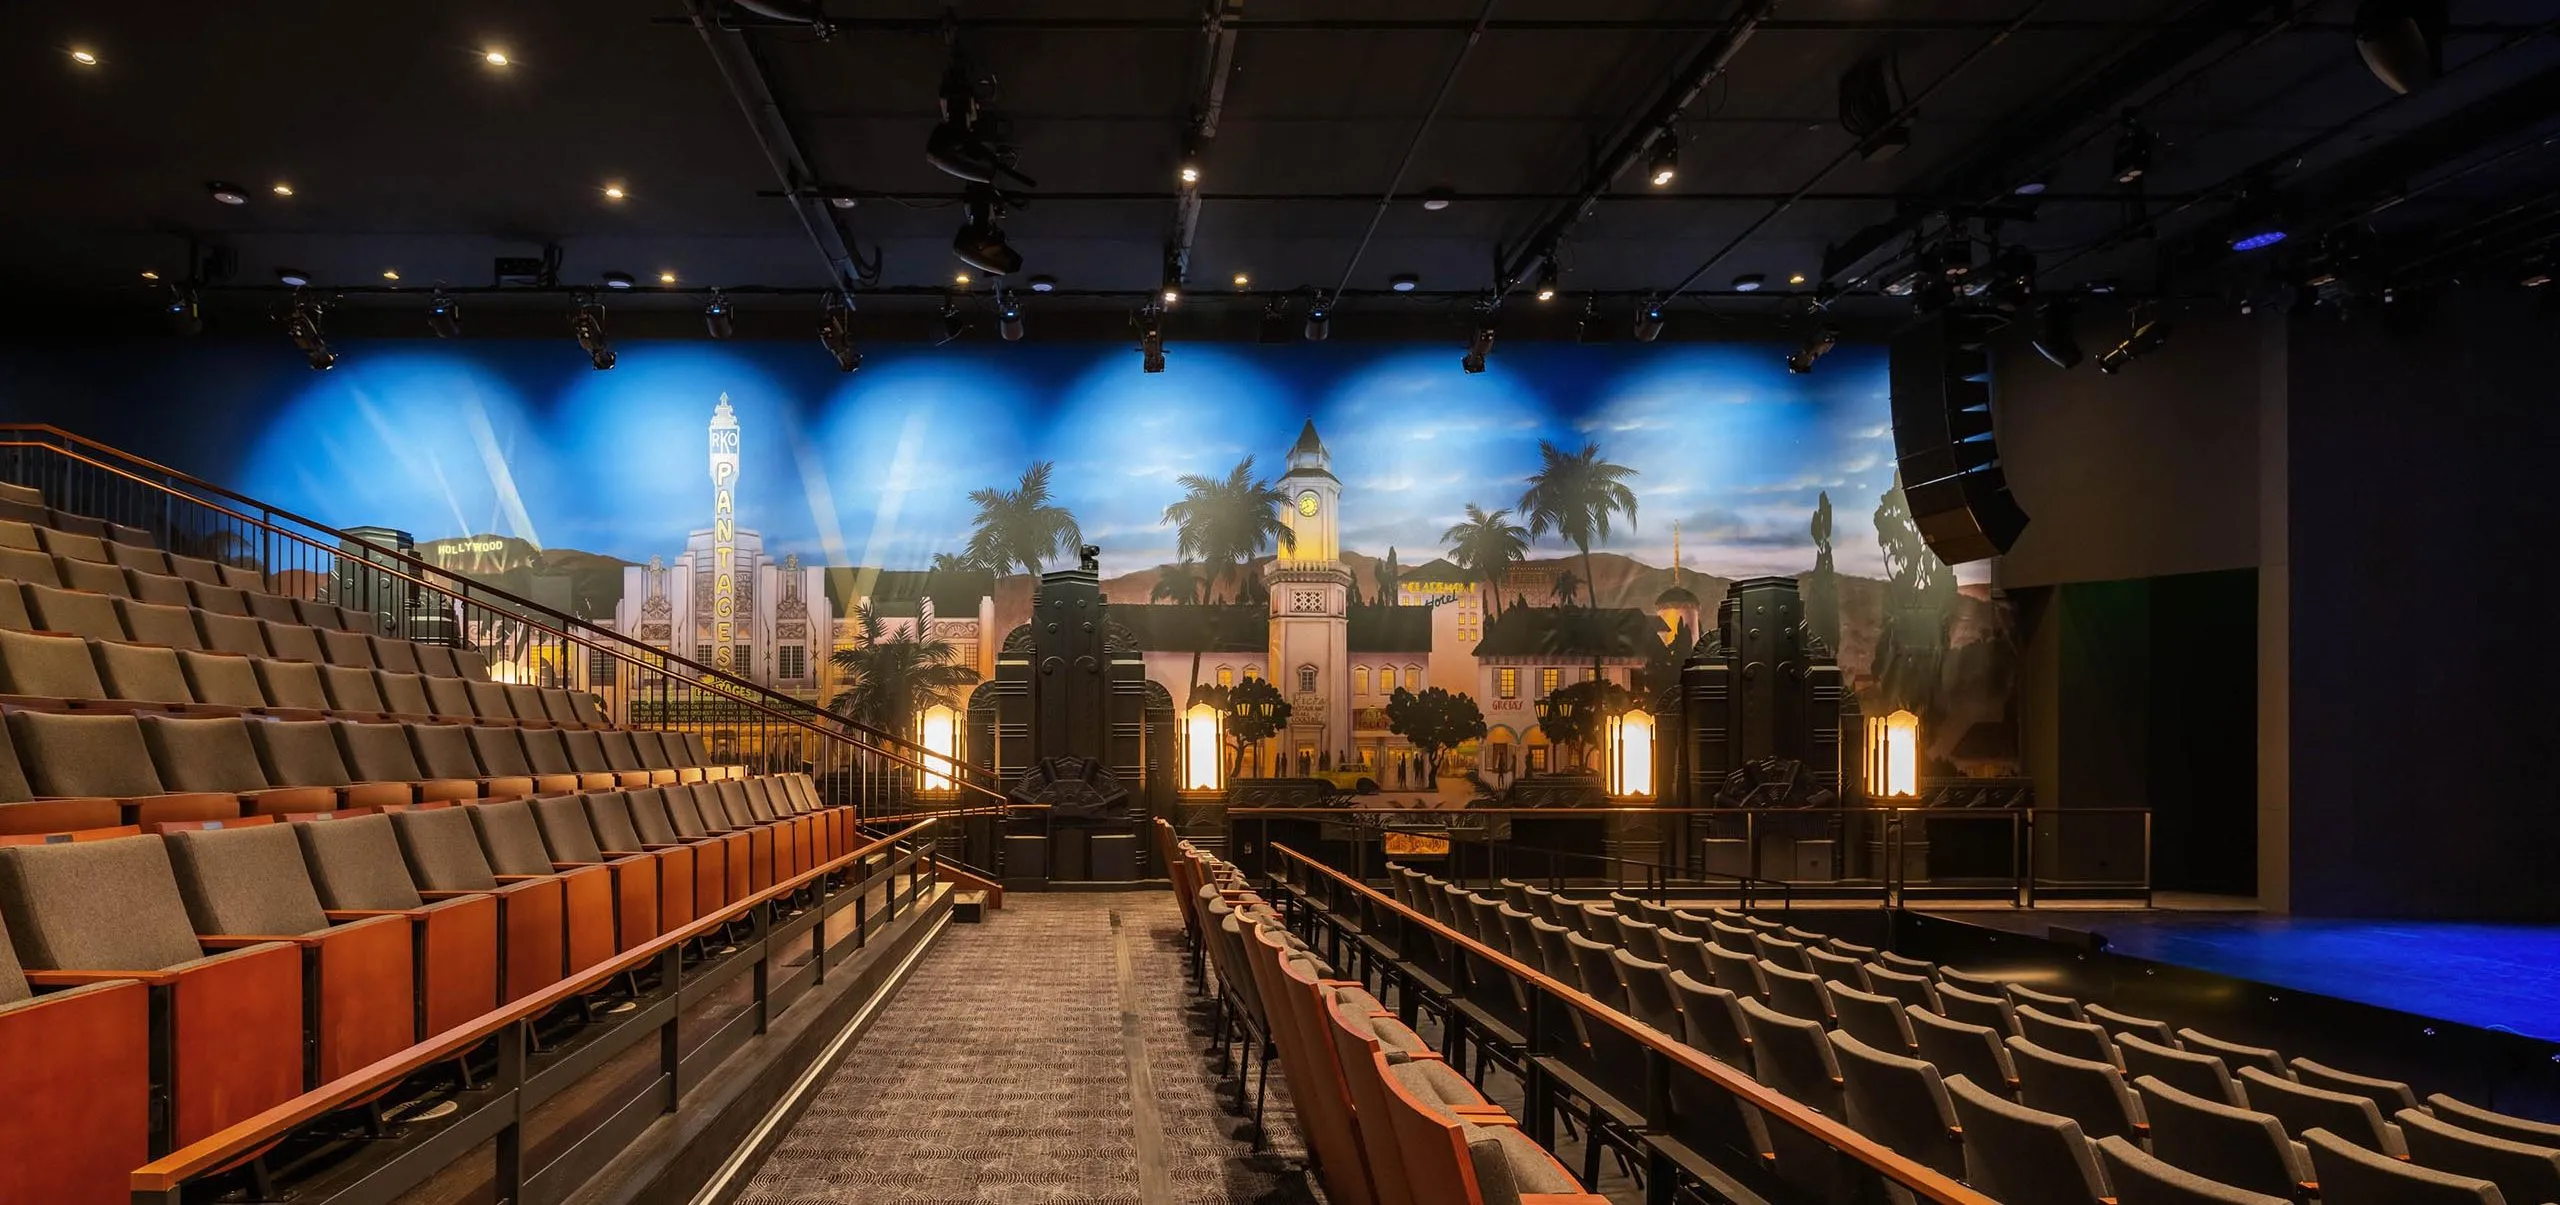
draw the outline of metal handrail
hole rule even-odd
[[[1569,858],[1621,867],[1635,867],[1645,872],[1645,890],[1652,892],[1656,903],[1666,903],[1673,872],[1702,879],[1731,880],[1740,886],[1739,894],[1745,908],[1752,907],[1753,890],[1774,887],[1781,896],[1780,910],[1792,912],[1792,886],[1784,880],[1731,872],[1700,869],[1695,871],[1621,856],[1523,845],[1512,841],[1496,842],[1489,838],[1464,838],[1453,832],[1443,835],[1450,841],[1485,848],[1488,878],[1500,876],[1495,854],[1533,854],[1546,859]],[[1563,877],[1550,869],[1548,876],[1550,890],[1561,890]],[[1458,873],[1462,886],[1467,876]]]
[[[1384,908],[1402,924],[1462,953],[1466,961],[1489,966],[1571,1009],[1622,1034],[1670,1068],[1696,1075],[1769,1117],[1803,1133],[1936,1205],[1998,1205],[1995,1201],[1948,1176],[1882,1146],[1843,1123],[1757,1082],[1747,1075],[1522,962],[1405,905],[1390,896],[1286,845],[1273,845],[1274,852],[1325,877],[1339,890],[1351,892],[1374,908]]]
[[[30,432],[55,437],[76,448],[23,439],[0,439],[0,449],[32,449],[60,456],[212,511],[237,522],[335,558],[343,551],[271,521],[280,517],[398,564],[366,559],[363,570],[486,607],[493,599],[529,628],[655,673],[670,673],[670,666],[694,672],[696,683],[765,717],[830,740],[840,741],[909,768],[946,777],[958,788],[1001,801],[1004,795],[975,780],[980,768],[873,726],[817,708],[740,677],[577,618],[461,574],[435,567],[412,555],[384,547],[287,510],[271,506],[193,476],[46,424],[0,424],[0,432]],[[184,492],[81,450],[92,449],[261,512],[260,518]]]

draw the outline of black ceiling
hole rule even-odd
[[[206,292],[272,284],[281,264],[362,302],[395,269],[400,290],[491,285],[493,258],[559,246],[562,286],[592,286],[610,269],[696,288],[823,290],[832,272],[802,213],[880,265],[864,300],[950,287],[960,184],[923,161],[952,30],[998,92],[1035,199],[1004,223],[1027,267],[1122,310],[1155,287],[1176,217],[1175,165],[1201,96],[1205,0],[1101,0],[959,4],[828,2],[828,36],[705,0],[712,28],[698,27],[688,0],[133,3],[17,3],[0,10],[0,172],[0,277],[13,293],[144,307],[200,253],[228,248],[239,267]],[[1625,173],[1558,246],[1564,307],[1593,292],[1619,306],[1690,283],[1688,305],[1777,310],[1791,275],[1836,276],[1860,306],[1908,248],[1905,220],[1999,200],[2030,179],[2046,191],[1996,235],[2039,252],[2044,289],[2115,279],[2130,291],[2227,292],[2235,279],[2303,277],[2327,227],[2371,228],[2393,272],[2511,271],[2553,234],[2560,63],[2549,0],[2454,0],[2444,79],[2398,99],[2362,65],[2348,28],[2357,4],[2220,0],[1783,0],[1678,119],[1682,170],[1668,189]],[[1571,209],[1594,164],[1750,4],[1580,0],[1232,0],[1233,64],[1202,185],[1190,296],[1308,289],[1385,290],[1393,273],[1418,274],[1422,296],[1345,304],[1454,310],[1496,283],[1497,261]],[[1841,73],[1887,54],[1913,107],[1907,150],[1869,162],[1837,117]],[[739,92],[763,89],[808,166],[807,190],[856,197],[852,209],[788,200]],[[2219,242],[2247,184],[2305,236],[2237,266]],[[2109,156],[2127,108],[2161,143],[2138,203],[2110,180]],[[1742,272],[1770,278],[1761,297],[1721,297]],[[205,187],[218,179],[245,187],[247,205],[217,205]],[[1378,208],[1410,145],[1402,199]],[[1455,193],[1445,211],[1424,211],[1422,189]]]

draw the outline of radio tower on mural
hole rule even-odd
[[[709,426],[709,469],[714,492],[712,535],[713,571],[710,629],[713,668],[733,672],[735,659],[736,577],[736,537],[735,492],[739,474],[739,427],[725,391],[720,396]]]

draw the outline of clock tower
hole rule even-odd
[[[1294,767],[1303,754],[1342,754],[1354,746],[1347,634],[1352,575],[1340,558],[1340,480],[1331,472],[1329,456],[1310,419],[1288,454],[1288,470],[1276,483],[1284,493],[1284,520],[1295,538],[1265,569],[1270,611],[1270,672],[1272,681],[1292,706],[1292,725],[1281,739]]]

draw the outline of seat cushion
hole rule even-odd
[[[388,815],[334,816],[290,824],[301,844],[305,864],[317,894],[327,908],[335,910],[398,910],[418,908],[424,903],[410,875]]]
[[[407,810],[391,814],[391,820],[413,879],[422,889],[442,891],[487,891],[499,885],[480,845],[471,818],[463,807]]]
[[[164,845],[159,837],[137,836],[96,841],[0,847],[0,909],[21,962],[30,969],[151,971],[171,967],[202,956],[179,892]]]
[[[140,719],[144,741],[164,785],[175,791],[247,792],[267,789],[271,784],[265,774],[246,721],[238,718],[186,718],[150,716]],[[258,930],[221,930],[227,932],[254,932]]]
[[[130,715],[88,715],[16,711],[7,717],[10,733],[31,790],[38,797],[102,796],[124,798],[162,794],[164,788],[154,769],[137,721]]]

